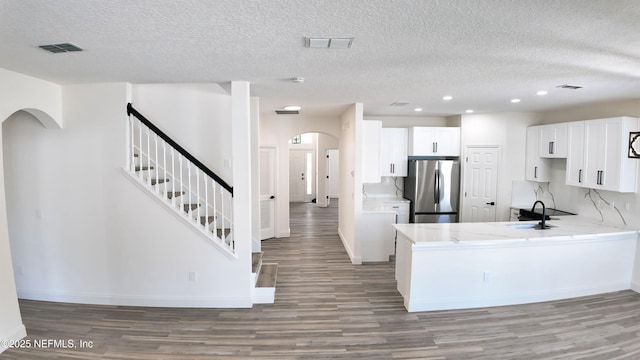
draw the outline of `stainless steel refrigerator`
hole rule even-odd
[[[460,164],[458,158],[448,158],[444,159],[409,159],[408,174],[404,181],[404,197],[410,201],[410,223],[447,223],[459,221],[460,171]]]

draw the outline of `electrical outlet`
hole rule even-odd
[[[486,271],[483,274],[483,282],[489,282],[490,280],[490,272]]]
[[[189,272],[188,276],[189,282],[193,282],[197,281],[197,272]]]

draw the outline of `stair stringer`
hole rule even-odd
[[[238,256],[230,251],[227,247],[221,244],[222,240],[218,238],[214,239],[208,234],[206,230],[195,225],[187,213],[180,209],[171,205],[170,203],[165,200],[164,194],[151,190],[145,181],[136,175],[138,174],[132,174],[130,170],[125,167],[121,169],[127,179],[128,179],[143,190],[143,192],[166,208],[175,216],[183,222],[190,229],[213,246],[220,250],[224,255],[230,259],[238,259]]]

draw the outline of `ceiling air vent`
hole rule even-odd
[[[399,107],[408,105],[410,103],[404,102],[394,102],[389,105],[390,106]]]
[[[279,115],[286,115],[299,114],[299,111],[297,110],[275,110],[275,112]]]
[[[563,85],[556,86],[556,88],[560,88],[565,89],[575,90],[583,88],[582,86],[572,85],[567,84],[563,84]]]
[[[82,51],[84,50],[77,46],[70,43],[59,43],[61,44],[40,45],[39,48],[48,51],[52,53],[60,53],[71,52]]]

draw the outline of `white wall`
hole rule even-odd
[[[9,215],[9,228],[14,266],[20,269],[16,282],[19,295],[24,298],[85,303],[163,306],[238,307],[252,306],[248,285],[250,276],[249,255],[238,260],[231,260],[208,243],[124,176],[121,169],[125,164],[126,103],[130,100],[130,87],[123,83],[64,86],[63,91],[64,129],[60,131],[46,131],[29,114],[17,113],[5,124],[4,148]],[[217,149],[219,145],[208,144],[231,133],[228,119],[211,119],[228,125],[214,132],[210,123],[193,124],[184,116],[155,119],[156,112],[150,93],[142,86],[136,88],[138,110],[178,138],[188,135],[196,157],[204,158],[204,163],[228,172],[219,162],[208,164],[209,157],[219,159],[215,154],[199,153],[199,149]],[[215,93],[199,94],[188,88],[184,92],[155,88],[149,90],[157,95],[173,93],[175,98],[163,98],[162,113],[173,114],[175,109],[201,109],[203,118],[209,118],[207,110],[228,114],[229,96]],[[197,272],[197,281],[189,282],[189,272]],[[201,103],[189,103],[194,99],[188,93]],[[230,154],[226,147],[220,153]]]
[[[231,183],[232,176],[231,155],[231,98],[218,84],[143,84],[132,86],[132,104],[137,110],[188,151],[193,154],[226,182]]]
[[[347,251],[352,263],[357,264],[362,263],[361,252],[356,236],[357,221],[362,211],[362,183],[360,179],[361,175],[361,164],[360,157],[363,150],[359,149],[362,139],[358,140],[358,136],[362,137],[361,132],[357,128],[362,126],[362,104],[357,103],[352,106],[342,115],[341,122],[341,131],[339,147],[340,157],[340,179],[339,230],[339,235]]]
[[[524,172],[526,127],[540,123],[539,115],[532,113],[492,113],[490,114],[478,114],[462,115],[461,120],[461,160],[464,160],[466,146],[489,146],[496,145],[501,147],[499,168],[498,185],[496,205],[496,221],[507,221],[509,217],[512,180],[524,180]],[[467,215],[464,211],[464,196],[461,196],[462,222],[464,222]],[[464,179],[464,173],[461,173],[461,180]],[[461,166],[464,170],[464,161]]]
[[[22,110],[32,113],[42,124],[48,128],[54,129],[62,127],[62,108],[61,87],[55,84],[27,76],[0,68],[0,125],[15,112]],[[5,195],[5,171],[3,157],[0,155],[0,340],[17,340],[26,336],[26,330],[22,322],[21,316],[18,305],[8,227],[7,210],[12,208],[7,206]],[[4,134],[0,126],[0,154],[4,146]],[[6,349],[4,345],[0,343],[0,353]]]
[[[270,146],[276,148],[277,157],[276,161],[278,168],[276,172],[276,237],[286,237],[290,236],[289,219],[289,139],[296,135],[304,133],[315,132],[332,136],[338,139],[341,135],[339,118],[312,117],[301,114],[299,115],[278,115],[266,116],[262,115],[260,118],[260,146]]]

